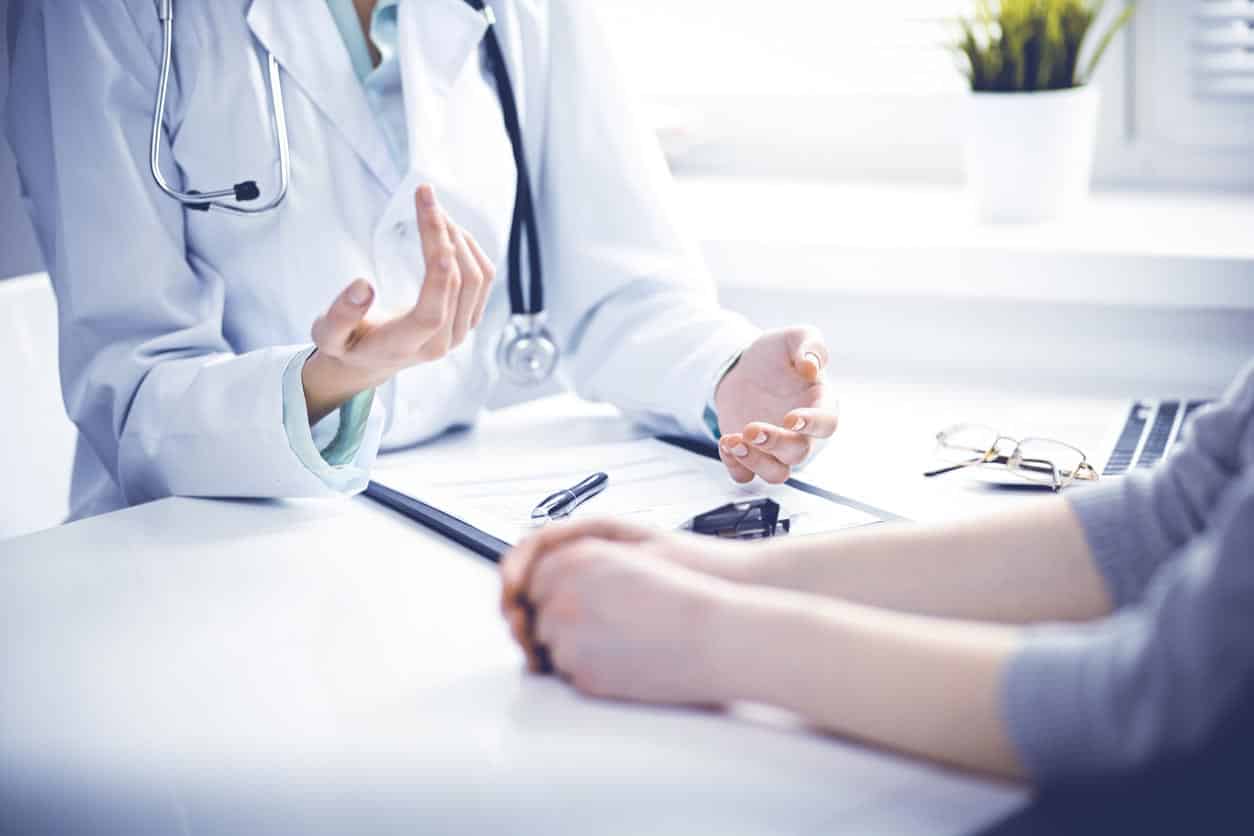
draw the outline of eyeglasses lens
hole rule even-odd
[[[942,461],[952,464],[958,464],[981,460],[999,441],[999,433],[991,427],[969,424],[952,427],[941,434],[937,454]]]
[[[1053,486],[1056,477],[1060,485],[1069,484],[1076,476],[1077,471],[1084,459],[1083,453],[1070,445],[1046,439],[1026,439],[1020,444],[1018,454],[1013,463],[1014,468],[1019,475],[1028,480]]]

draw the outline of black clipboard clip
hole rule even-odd
[[[792,522],[787,518],[780,520],[780,505],[773,500],[762,498],[741,502],[729,503],[697,516],[683,525],[682,529],[698,534],[728,539],[753,540],[789,534]]]

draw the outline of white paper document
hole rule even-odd
[[[605,491],[581,505],[571,517],[611,516],[665,529],[676,529],[697,515],[731,502],[770,498],[781,505],[780,519],[790,519],[792,536],[837,530],[879,522],[878,516],[784,485],[769,485],[758,480],[744,487],[731,482],[722,463],[655,439],[635,441],[560,448],[540,453],[520,452],[468,457],[452,466],[446,459],[438,464],[415,459],[411,467],[390,469],[378,477],[384,485],[442,510],[507,543],[515,544],[536,529],[529,514],[544,497],[572,486],[594,473],[605,472],[610,478]]]

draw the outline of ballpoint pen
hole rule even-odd
[[[552,494],[542,500],[531,512],[531,521],[556,520],[568,516],[583,503],[604,491],[608,484],[608,475],[602,472],[593,474],[572,487]]]

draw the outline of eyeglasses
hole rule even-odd
[[[1027,438],[1019,440],[1004,435],[992,427],[976,424],[959,424],[937,433],[938,456],[949,465],[924,473],[924,477],[932,477],[975,466],[999,466],[1025,480],[1046,486],[1057,492],[1078,480],[1095,481],[1100,476],[1081,450],[1064,442],[1045,438]]]

